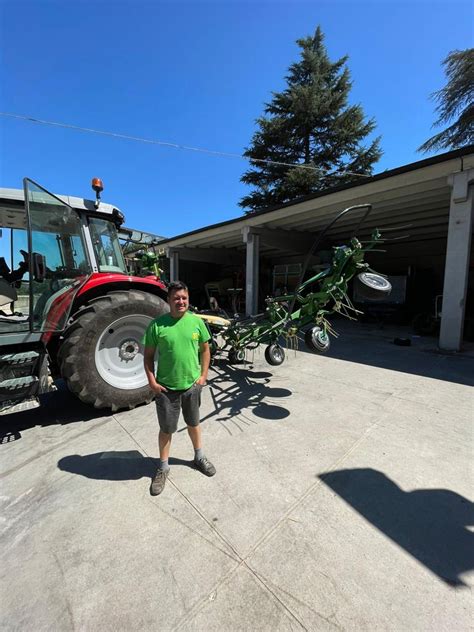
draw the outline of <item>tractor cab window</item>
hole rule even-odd
[[[112,222],[98,218],[89,218],[89,223],[90,233],[98,266],[100,272],[108,272],[128,274],[126,266],[115,225]]]
[[[83,236],[83,226],[80,216],[65,202],[25,178],[25,204],[16,197],[2,199],[0,206],[1,243],[0,248],[0,334],[28,331],[41,332],[63,330],[67,322],[71,305],[78,290],[92,271],[86,252]]]

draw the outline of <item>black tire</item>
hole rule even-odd
[[[358,288],[357,289],[359,295],[363,298],[375,300],[382,300],[388,296],[392,291],[392,287],[389,281],[381,275],[369,272],[362,272],[357,275]]]
[[[58,355],[60,371],[69,388],[80,400],[97,408],[110,408],[114,411],[126,408],[131,409],[141,404],[150,402],[153,398],[153,394],[148,385],[143,367],[143,357],[141,351],[141,338],[149,322],[169,310],[167,303],[155,295],[137,290],[112,292],[89,302],[74,315],[72,325],[66,330]]]
[[[393,341],[395,345],[400,346],[411,346],[411,339],[407,338],[403,338],[397,337]]]
[[[240,364],[244,362],[245,360],[245,350],[243,349],[230,349],[229,353],[228,354],[228,359],[230,364]]]
[[[330,339],[327,333],[319,326],[315,326],[305,332],[305,343],[310,350],[316,353],[325,353],[329,350],[330,346]]]
[[[268,346],[265,350],[265,358],[268,364],[274,366],[278,366],[282,364],[285,360],[285,356],[284,349],[279,345],[275,343]]]

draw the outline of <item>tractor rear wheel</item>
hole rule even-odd
[[[74,320],[65,333],[58,357],[61,374],[66,381],[69,389],[85,403],[92,404],[97,408],[110,408],[115,411],[125,408],[131,409],[138,405],[150,402],[154,396],[149,387],[143,365],[143,355],[141,339],[149,323],[155,318],[168,311],[168,305],[164,300],[152,294],[136,290],[112,292],[89,302],[74,315]]]

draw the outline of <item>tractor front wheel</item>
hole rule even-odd
[[[131,409],[138,405],[150,402],[153,397],[144,371],[141,339],[149,323],[155,318],[168,311],[167,303],[157,296],[137,290],[112,292],[102,297],[92,300],[77,312],[72,323],[65,333],[58,357],[62,377],[64,377],[70,390],[85,403],[92,404],[97,408],[110,408],[115,411],[125,408]]]

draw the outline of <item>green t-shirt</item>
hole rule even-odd
[[[156,378],[158,383],[172,390],[184,390],[190,388],[199,377],[201,372],[199,353],[200,345],[210,339],[210,335],[203,321],[192,313],[188,312],[176,320],[168,313],[161,316],[150,323],[142,340],[143,344],[148,347],[154,347],[158,349],[158,364]]]

